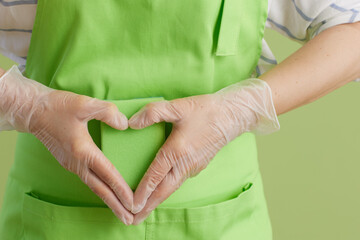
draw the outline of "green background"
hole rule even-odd
[[[312,103],[301,107],[279,116],[281,130],[270,135],[257,137],[260,165],[263,176],[264,186],[274,232],[274,240],[340,240],[360,239],[360,177],[358,173],[360,168],[360,123],[359,98],[360,84],[352,82],[343,87]],[[13,161],[16,137],[16,131],[0,132],[0,205],[1,205],[8,173]],[[279,62],[298,49],[300,45],[271,30],[266,30],[265,37]],[[0,67],[7,69],[11,67],[12,62],[0,55]]]

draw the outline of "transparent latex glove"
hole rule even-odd
[[[155,123],[163,121],[173,123],[172,131],[159,151],[136,189],[134,196],[134,208],[132,212],[135,214],[133,225],[141,223],[156,207],[178,189],[187,178],[195,176],[204,169],[220,149],[235,138],[245,132],[252,132],[256,134],[268,134],[278,130],[280,126],[272,101],[271,90],[267,83],[260,79],[253,78],[244,80],[229,86],[215,93],[188,97],[168,101],[164,100],[147,104],[129,119],[129,126],[134,129],[144,128]]]
[[[108,205],[117,217],[127,224],[131,224],[134,216],[131,212],[133,200],[133,193],[131,189],[117,170],[96,145],[93,141],[88,131],[87,122],[92,119],[97,119],[119,130],[128,129],[128,122],[126,116],[119,112],[117,107],[112,103],[66,91],[52,89],[40,83],[23,76],[15,65],[0,78],[0,108],[1,130],[8,129],[13,129],[18,131],[31,133],[41,141],[64,168],[78,175],[83,182]]]

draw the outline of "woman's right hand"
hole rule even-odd
[[[128,129],[128,121],[125,115],[118,111],[117,107],[112,103],[66,91],[52,89],[35,81],[22,76],[17,67],[13,66],[10,70],[5,73],[0,79],[0,130],[16,130],[22,132],[28,132],[34,135],[41,141],[64,168],[78,175],[83,182],[111,208],[115,215],[128,225],[133,222],[132,206],[133,202],[133,192],[117,170],[96,145],[89,134],[87,126],[88,121],[95,119],[102,121],[114,128],[120,130]]]

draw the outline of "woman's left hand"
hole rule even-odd
[[[134,196],[133,213],[136,213],[133,224],[139,224],[161,203],[180,187],[187,178],[195,176],[206,167],[220,149],[235,138],[244,132],[252,130],[260,124],[264,133],[276,130],[280,127],[271,101],[270,89],[263,80],[256,79],[238,82],[215,93],[188,97],[169,101],[161,101],[149,103],[129,119],[129,126],[134,129],[140,129],[162,121],[173,123],[172,131],[159,151],[136,189]]]

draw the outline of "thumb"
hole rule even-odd
[[[173,101],[162,100],[160,101],[152,102],[147,104],[143,107],[129,119],[129,126],[134,129],[140,129],[163,121],[168,122],[174,122],[179,121],[181,117],[179,112],[176,106],[177,104]]]
[[[93,99],[92,104],[92,118],[104,122],[108,125],[116,129],[120,130],[124,130],[128,128],[128,120],[126,116],[122,113],[120,112],[118,108],[114,103],[96,99]]]

